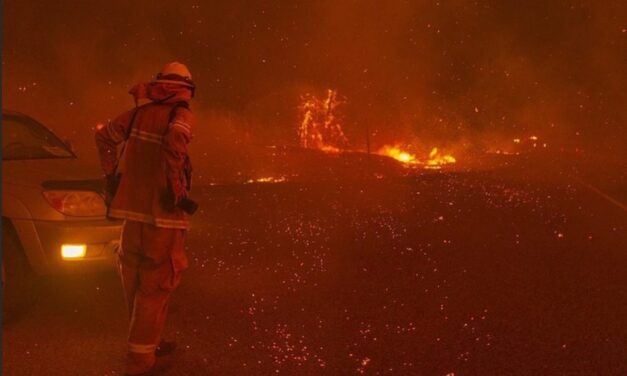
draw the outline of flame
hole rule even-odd
[[[301,147],[317,149],[327,152],[340,152],[342,147],[348,142],[337,116],[337,108],[344,102],[338,96],[337,91],[328,89],[326,97],[322,98],[309,94],[303,95],[301,104],[299,108],[301,112],[302,120],[298,129],[298,133]]]
[[[310,94],[306,94],[301,97],[301,103],[299,107],[302,119],[298,128],[298,134],[301,147],[320,150],[329,153],[339,153],[344,151],[348,142],[338,118],[338,107],[345,102],[340,99],[336,90],[328,89],[325,97],[320,97]],[[407,166],[418,165],[428,169],[438,169],[444,165],[456,163],[456,159],[451,154],[441,154],[436,146],[432,149],[425,159],[418,159],[416,155],[402,149],[396,145],[385,145],[376,153],[393,158]],[[258,178],[257,182],[262,182]]]
[[[393,158],[402,163],[408,166],[415,165],[421,165],[427,169],[439,169],[444,165],[456,163],[456,158],[449,154],[440,154],[439,149],[436,147],[432,148],[427,158],[423,160],[418,159],[416,155],[402,149],[398,146],[384,145],[376,154],[387,156]]]
[[[427,160],[425,164],[425,168],[432,169],[439,169],[443,165],[449,164],[456,163],[456,159],[452,155],[448,154],[440,154],[438,148],[434,147],[429,154],[429,158]]]
[[[418,162],[415,155],[401,149],[397,146],[392,146],[386,145],[380,149],[377,154],[388,156],[393,158],[403,163],[408,164],[417,164]]]

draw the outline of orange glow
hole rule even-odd
[[[441,168],[441,166],[449,164],[456,163],[456,159],[452,155],[448,154],[441,154],[438,148],[434,147],[429,154],[429,158],[427,160],[425,164],[425,168],[432,169],[437,169]]]
[[[83,258],[86,254],[86,244],[63,244],[61,248],[62,259],[78,259]]]
[[[247,181],[247,183],[251,184],[252,183],[277,183],[284,182],[286,181],[286,177],[261,177],[263,178],[252,179]]]
[[[405,164],[419,164],[415,156],[406,151],[404,151],[397,146],[391,146],[387,145],[379,150],[377,154],[388,156],[397,160]]]
[[[486,151],[490,154],[509,155],[519,155],[520,153],[518,152],[505,150],[497,149],[491,149]]]
[[[321,150],[327,153],[337,153],[341,152],[341,149],[338,148],[333,146],[327,145],[323,145],[319,147],[319,150]]]
[[[427,158],[423,160],[418,159],[415,154],[411,154],[410,152],[402,150],[399,146],[392,146],[386,145],[377,152],[377,154],[387,156],[393,158],[406,165],[421,165],[426,169],[439,169],[441,166],[449,164],[456,163],[456,158],[449,154],[441,154],[436,146],[432,149]]]
[[[337,91],[328,89],[325,97],[321,98],[310,94],[303,95],[300,110],[302,119],[298,129],[298,133],[301,147],[321,150],[325,152],[336,153],[341,151],[347,140],[341,125],[337,116],[337,109],[343,102],[338,97]]]
[[[303,95],[299,108],[301,113],[301,121],[298,128],[298,134],[301,148],[316,149],[328,153],[340,153],[346,150],[347,140],[339,120],[338,107],[345,102],[339,98],[336,90],[328,89],[324,98],[309,94]],[[385,145],[375,153],[377,154],[390,157],[402,163],[406,166],[422,166],[426,169],[438,169],[444,165],[456,163],[456,158],[449,154],[442,154],[437,147],[432,148],[428,156],[421,160],[417,156],[395,144],[396,145]],[[270,180],[250,180],[249,183],[256,182],[272,182],[271,178],[266,178]]]

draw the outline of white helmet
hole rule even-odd
[[[191,72],[189,70],[184,64],[177,62],[172,62],[165,65],[157,75],[155,80],[152,82],[161,83],[167,83],[183,85],[192,89],[195,89],[195,85],[192,80]]]

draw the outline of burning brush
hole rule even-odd
[[[310,94],[304,94],[299,109],[301,113],[301,121],[298,128],[298,134],[301,147],[320,150],[329,153],[338,153],[344,151],[348,143],[339,119],[338,108],[346,102],[339,97],[337,91],[329,89],[324,97],[320,97]],[[425,159],[417,159],[416,155],[402,149],[398,146],[385,145],[375,154],[393,158],[407,166],[422,167],[426,169],[439,169],[445,165],[455,163],[456,159],[451,154],[442,154],[438,148],[434,147]]]
[[[318,149],[327,152],[340,152],[347,143],[347,139],[338,120],[337,111],[338,107],[345,102],[338,98],[337,91],[328,89],[326,97],[322,98],[307,94],[302,97],[302,102],[299,108],[302,115],[302,121],[298,130],[298,134],[300,141],[300,146],[306,148]]]
[[[426,169],[439,169],[443,166],[449,164],[456,163],[456,158],[449,154],[442,154],[437,147],[432,148],[427,158],[423,159],[418,159],[415,154],[411,154],[410,152],[402,150],[399,146],[394,146],[386,145],[377,151],[377,154],[393,158],[407,166],[421,166]]]

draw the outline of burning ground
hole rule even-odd
[[[627,339],[623,317],[627,314],[627,297],[624,254],[627,225],[624,211],[584,187],[564,178],[523,173],[530,169],[523,165],[506,170],[456,173],[437,171],[422,176],[354,181],[258,183],[205,187],[196,191],[202,209],[194,219],[187,246],[192,264],[171,306],[170,337],[175,337],[181,346],[178,363],[171,375],[238,374],[427,374],[440,375],[489,374],[521,375],[542,374],[625,374]],[[123,359],[126,318],[119,281],[112,275],[57,278],[49,283],[35,309],[13,325],[4,325],[4,372],[14,375],[79,373],[117,375]],[[58,358],[59,349],[77,356]],[[85,355],[85,348],[98,350]],[[55,368],[48,367],[53,356]]]

